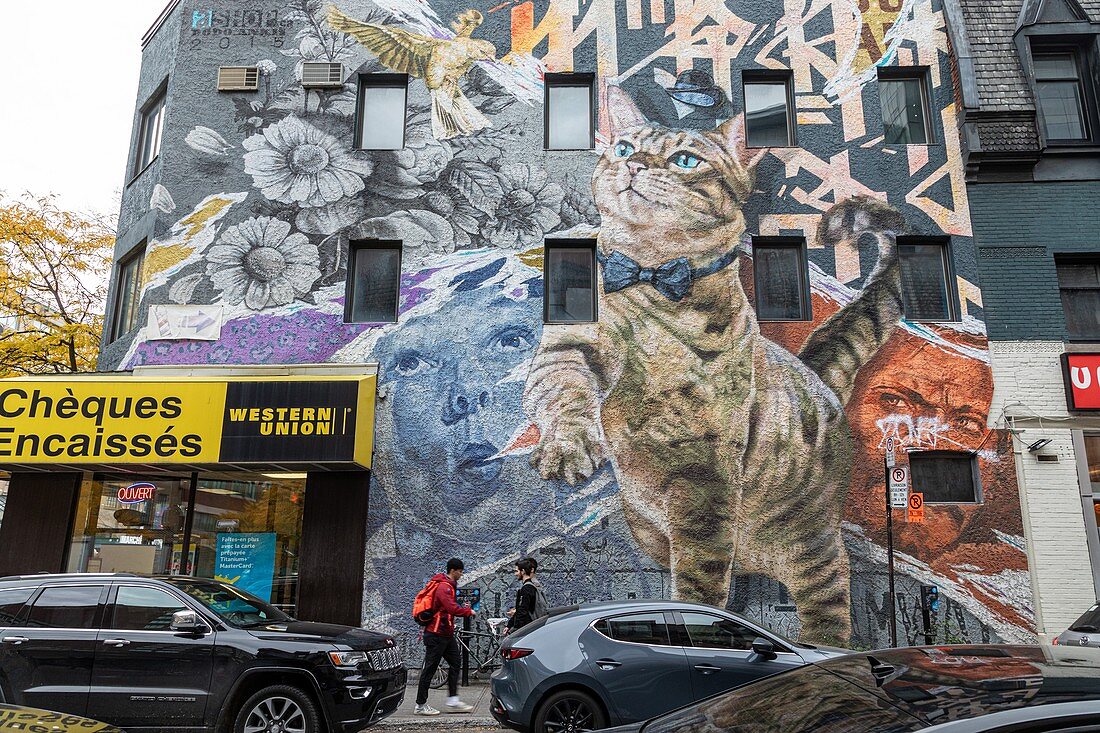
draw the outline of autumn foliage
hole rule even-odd
[[[94,370],[103,326],[103,315],[115,235],[107,222],[58,209],[52,197],[33,197],[28,195],[18,199],[0,198],[0,377],[39,373],[81,372]]]

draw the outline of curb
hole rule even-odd
[[[466,729],[479,729],[488,728],[501,729],[502,727],[494,718],[486,716],[474,716],[451,714],[443,714],[438,716],[419,716],[415,718],[405,717],[396,718],[391,716],[376,723],[374,727],[381,728],[416,730],[439,729],[457,730]]]

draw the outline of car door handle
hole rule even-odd
[[[622,663],[611,659],[600,659],[595,662],[598,667],[603,670],[610,670],[622,666]]]
[[[14,645],[18,645],[30,640],[26,637],[20,636],[6,636],[2,637],[2,643],[9,643]]]
[[[706,675],[721,671],[721,668],[719,667],[707,664],[700,664],[694,666],[694,670],[695,669]]]
[[[125,639],[108,639],[103,641],[103,644],[113,646],[119,648],[129,645],[131,642]]]

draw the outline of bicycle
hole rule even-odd
[[[499,659],[501,645],[504,636],[503,631],[508,618],[487,618],[486,622],[489,628],[489,633],[456,629],[455,636],[460,648],[468,654],[471,673],[477,675],[490,673],[502,664]],[[445,663],[441,663],[437,668],[430,683],[431,689],[441,689],[446,685],[448,673]],[[478,652],[479,647],[483,648],[486,644],[488,648],[482,653]]]

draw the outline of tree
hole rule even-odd
[[[104,221],[59,209],[52,196],[38,197],[26,195],[17,200],[0,198],[0,377],[28,374],[94,371],[103,327],[103,315],[114,243],[114,232]]]

